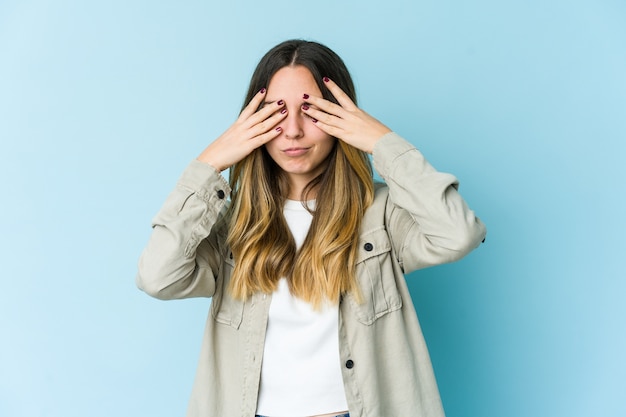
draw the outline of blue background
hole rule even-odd
[[[0,4],[0,261],[2,266],[0,300],[0,417],[183,416],[193,380],[209,299],[159,302],[135,289],[136,261],[150,233],[150,221],[188,162],[235,120],[255,64],[270,47],[287,38],[299,37],[324,42],[342,56],[354,75],[362,107],[418,146],[438,169],[458,175],[463,195],[489,227],[487,243],[460,262],[411,274],[409,279],[449,417],[625,416],[626,380],[624,198],[626,118],[626,3],[618,0],[331,1],[303,2],[273,1],[58,1],[3,0]]]

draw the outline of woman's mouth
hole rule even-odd
[[[284,154],[291,157],[295,157],[300,156],[308,152],[309,148],[299,147],[296,147],[292,148],[288,148],[283,150]]]

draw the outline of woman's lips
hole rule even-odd
[[[308,152],[309,148],[303,148],[299,147],[301,148],[291,148],[285,149],[284,148],[283,153],[287,155],[287,156],[294,157],[300,156]]]

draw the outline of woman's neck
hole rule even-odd
[[[303,196],[303,192],[305,189],[308,183],[302,184],[295,183],[291,180],[289,191],[287,198],[290,200],[303,201],[310,200],[314,200],[317,198],[318,190],[318,186],[313,187],[313,188],[308,190],[307,194]]]

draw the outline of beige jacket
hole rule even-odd
[[[388,186],[378,186],[373,205],[367,210],[362,223],[360,251],[357,268],[358,278],[365,301],[358,305],[349,293],[340,300],[339,335],[341,365],[350,417],[439,417],[444,415],[430,359],[403,274],[417,269],[458,260],[480,244],[486,233],[485,227],[468,207],[457,191],[458,184],[454,176],[436,171],[412,145],[394,133],[388,133],[378,142],[373,153],[374,166]],[[183,173],[177,185],[153,221],[153,232],[139,262],[137,285],[148,294],[160,299],[176,299],[190,297],[213,297],[187,417],[251,417],[255,415],[265,334],[271,295],[257,294],[244,303],[231,298],[226,291],[234,263],[225,242],[226,232],[222,217],[230,190],[224,178],[208,165],[194,160]]]

